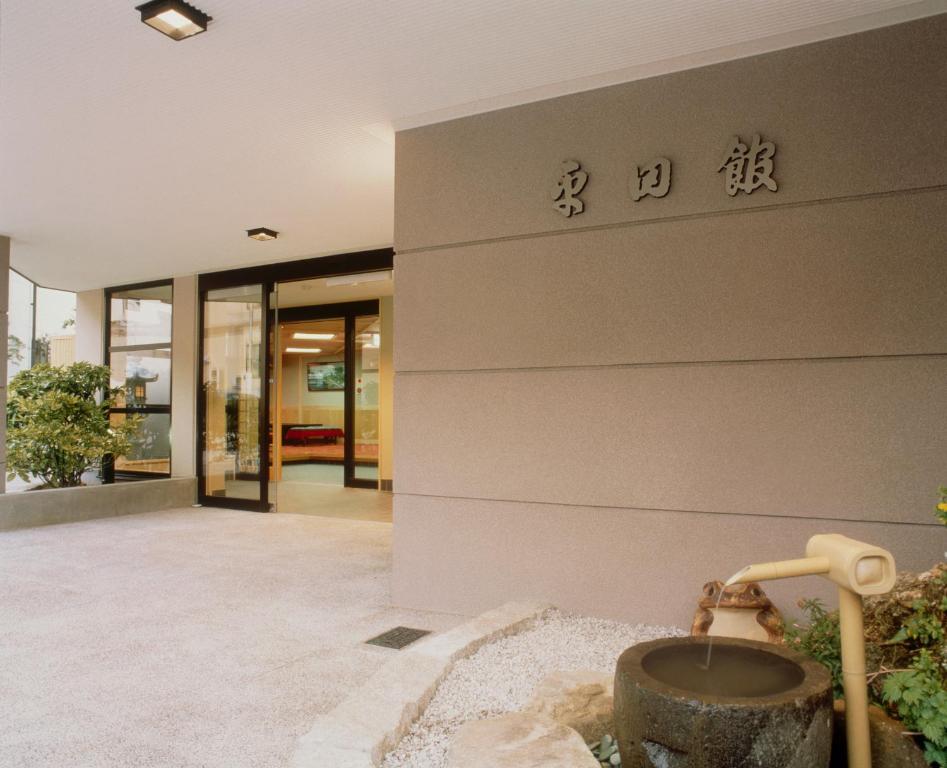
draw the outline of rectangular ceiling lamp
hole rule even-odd
[[[182,0],[153,0],[136,7],[141,13],[142,22],[175,40],[181,40],[206,31],[208,23],[213,18]]]
[[[293,339],[304,340],[318,340],[323,341],[335,339],[335,333],[321,333],[299,332],[293,332]]]

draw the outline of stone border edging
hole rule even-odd
[[[551,605],[510,602],[446,632],[422,640],[385,664],[370,678],[330,712],[319,716],[310,731],[298,740],[292,764],[294,768],[379,768],[388,752],[395,748],[411,726],[423,713],[441,681],[451,670],[456,661],[472,654],[484,644],[527,628],[551,609]]]
[[[182,477],[124,482],[114,484],[28,491],[0,494],[0,532],[48,525],[75,522],[192,506],[197,498],[197,477]]]

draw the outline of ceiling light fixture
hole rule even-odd
[[[141,14],[142,22],[175,40],[180,40],[191,37],[205,31],[212,17],[187,3],[182,0],[153,0],[136,7]]]
[[[316,340],[325,341],[335,339],[335,333],[319,333],[297,332],[293,332],[293,339],[306,340]]]
[[[279,232],[265,227],[260,227],[254,229],[246,230],[249,238],[259,241],[267,241],[276,239],[279,235]]]
[[[286,353],[310,353],[315,354],[323,352],[320,348],[313,348],[291,347],[287,347],[285,350]]]

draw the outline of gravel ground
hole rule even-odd
[[[629,646],[657,638],[686,634],[677,628],[626,624],[611,621],[568,615],[554,610],[529,630],[486,645],[470,657],[460,660],[441,684],[424,714],[395,749],[385,758],[384,768],[446,768],[448,750],[454,733],[465,721],[487,718],[522,709],[530,700],[537,685],[548,673],[559,670],[589,669],[612,673],[619,655]]]

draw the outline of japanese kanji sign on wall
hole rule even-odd
[[[724,174],[724,190],[731,198],[741,192],[749,195],[762,186],[775,193],[778,189],[776,181],[773,177],[776,146],[774,142],[762,140],[760,135],[756,134],[748,145],[738,136],[733,136],[729,141],[725,157],[716,172]],[[589,183],[589,173],[581,167],[581,163],[574,160],[567,160],[560,163],[558,176],[551,193],[554,209],[566,218],[585,212],[585,205],[580,195]],[[640,166],[634,166],[629,179],[629,196],[634,203],[647,196],[663,198],[670,192],[672,175],[672,162],[666,157],[658,157]]]

